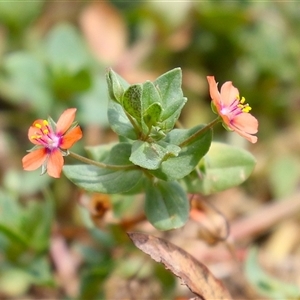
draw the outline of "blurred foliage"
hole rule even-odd
[[[299,299],[300,295],[300,290],[297,285],[291,284],[286,283],[288,282],[283,282],[273,277],[265,272],[261,267],[258,262],[258,250],[255,248],[253,248],[249,251],[245,266],[246,268],[246,273],[248,278],[252,285],[256,287],[260,292],[263,295],[271,299]]]
[[[54,181],[46,177],[39,177],[37,171],[26,175],[21,169],[21,158],[30,146],[27,140],[27,131],[33,120],[51,115],[55,120],[66,107],[78,107],[78,120],[85,133],[84,141],[87,146],[113,140],[114,136],[107,129],[107,88],[105,82],[105,71],[110,65],[129,82],[143,82],[176,67],[183,69],[183,91],[189,100],[183,111],[182,122],[188,129],[201,121],[208,122],[211,118],[206,75],[214,75],[220,84],[230,79],[251,105],[253,114],[259,119],[259,142],[250,149],[257,157],[258,165],[253,178],[243,187],[261,202],[291,194],[299,185],[300,124],[299,119],[300,64],[299,55],[300,7],[297,2],[212,1],[198,2],[188,0],[183,2],[129,1],[92,2],[86,1],[0,1],[0,252],[0,297],[42,298],[107,299],[112,295],[127,297],[128,293],[120,278],[137,281],[139,289],[134,292],[144,296],[143,283],[150,289],[144,298],[174,297],[183,292],[176,289],[176,281],[168,272],[156,265],[141,262],[142,255],[132,245],[125,234],[127,227],[122,223],[117,223],[114,218],[133,218],[140,211],[141,199],[133,199],[129,196],[112,196],[110,200],[115,214],[111,223],[105,223],[90,204],[82,204],[94,195],[85,195],[64,178]],[[77,272],[61,273],[52,248],[56,233],[65,240],[65,250],[77,263]],[[244,146],[238,136],[217,128],[216,138],[230,143],[234,140]],[[249,275],[257,272],[251,268]]]

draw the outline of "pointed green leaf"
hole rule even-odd
[[[249,176],[255,167],[255,158],[247,151],[243,149],[225,144],[213,142],[208,153],[199,164],[201,171],[199,175],[195,171],[185,180],[189,192],[198,193],[209,194],[225,190],[243,183]]]
[[[138,84],[134,85],[131,85],[124,93],[122,99],[122,105],[125,110],[129,114],[137,120],[139,124],[141,124],[142,110],[142,85]]]
[[[158,91],[160,95],[163,108],[165,108],[169,106],[175,101],[179,99],[183,98],[183,93],[181,88],[182,78],[182,72],[180,68],[177,68],[165,73],[159,77],[154,81],[154,85]]]
[[[175,157],[171,157],[166,160],[162,162],[161,166],[158,170],[150,171],[153,175],[164,180],[172,181],[175,180],[182,179],[193,171],[199,162],[202,157],[206,154],[209,149],[211,143],[212,137],[212,131],[213,130],[209,129],[192,142],[187,145],[182,147],[180,153]],[[166,137],[165,141],[172,144],[179,145],[193,134],[199,130],[205,127],[204,125],[197,125],[196,127],[189,129],[175,129],[170,132]]]
[[[142,178],[142,171],[133,167],[132,169],[112,169],[102,168],[92,165],[68,165],[70,166],[65,166],[63,170],[65,174],[73,183],[86,190],[91,191],[111,194],[112,193],[122,193],[128,191],[136,186]],[[131,144],[127,143],[119,143],[110,150],[108,156],[103,162],[107,164],[122,166],[127,165],[132,165],[128,158],[129,158],[131,151]]]
[[[166,144],[151,143],[140,141],[135,141],[132,146],[132,152],[130,157],[130,161],[135,164],[146,169],[153,170],[157,169],[161,165],[162,161],[166,159],[169,156],[177,156],[180,150],[180,147],[170,144],[164,143]]]
[[[161,129],[159,125],[155,126],[153,126],[149,135],[149,136],[152,140],[157,142],[161,140],[166,137],[166,136],[165,132]]]
[[[187,198],[186,194],[178,182],[167,182],[158,180],[160,181],[153,183],[149,182],[146,187],[145,212],[148,219],[151,223],[155,227],[160,230],[168,230],[178,228],[184,225],[188,219],[189,213],[189,202]]]
[[[143,115],[143,119],[148,128],[150,128],[154,125],[159,121],[162,110],[162,108],[160,104],[158,103],[154,103],[148,107],[145,111]]]
[[[174,128],[175,124],[179,117],[181,113],[181,111],[183,107],[187,101],[187,98],[184,97],[173,101],[173,103],[167,107],[163,109],[160,119],[161,119],[161,127],[164,131],[168,132]]]
[[[117,133],[118,135],[126,137],[133,140],[137,139],[137,135],[134,129],[134,128],[126,115],[121,105],[116,102],[112,101],[109,101],[108,108],[108,119],[111,127],[113,131]]]
[[[142,92],[142,102],[143,112],[149,108],[153,103],[161,103],[161,98],[159,93],[154,84],[155,83],[153,83],[149,81],[145,81],[147,82],[143,83]]]
[[[121,103],[123,94],[125,91],[130,85],[120,76],[111,69],[110,68],[106,75],[106,77],[108,88],[109,94],[112,101],[115,101]]]
[[[163,110],[160,119],[161,123],[161,128],[166,131],[170,131],[174,126],[181,112],[181,111],[187,100],[184,96],[181,88],[182,78],[182,73],[180,68],[176,68],[162,75],[155,80],[154,85],[158,91],[161,99],[162,108]]]

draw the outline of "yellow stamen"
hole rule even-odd
[[[43,124],[46,126],[48,126],[48,121],[47,120],[43,120]]]
[[[48,131],[50,130],[47,129],[43,130],[43,132],[44,134],[48,134],[50,132]]]
[[[249,106],[246,106],[243,108],[242,109],[243,112],[248,113],[250,111],[251,111],[252,108],[248,105]]]
[[[34,126],[40,129],[41,129],[42,126],[38,123],[37,123],[35,124],[34,125]]]
[[[247,113],[252,109],[249,105],[248,103],[244,104],[245,102],[245,97],[242,97],[241,100],[239,100],[239,103],[237,106],[244,112]],[[239,97],[240,96],[236,97],[239,99]]]
[[[31,136],[31,139],[36,140],[34,139],[38,139],[42,137],[41,135],[35,135]]]

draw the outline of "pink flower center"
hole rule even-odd
[[[245,103],[245,99],[243,96],[240,100],[240,98],[238,94],[237,96],[232,103],[228,106],[226,106],[222,105],[221,110],[220,109],[221,114],[228,116],[229,119],[232,119],[238,115],[242,113],[248,113],[251,109],[251,108],[248,103]]]
[[[34,126],[38,129],[35,133],[35,135],[31,136],[31,140],[32,139],[36,141],[42,146],[48,149],[50,152],[55,149],[59,148],[62,142],[62,135],[57,133],[53,132],[52,128],[49,125],[47,120],[43,120],[42,124],[38,123],[35,123]]]

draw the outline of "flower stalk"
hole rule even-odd
[[[99,162],[92,160],[80,155],[73,152],[69,152],[69,156],[82,162],[88,164],[96,166],[100,168],[102,168],[114,170],[125,170],[134,169],[138,167],[134,165],[114,165],[108,164],[101,162]]]
[[[184,141],[177,146],[182,147],[183,147],[189,144],[199,137],[200,136],[204,134],[204,133],[215,125],[222,120],[220,119],[222,118],[218,117],[217,118],[208,124],[204,127],[202,128],[197,131]]]

